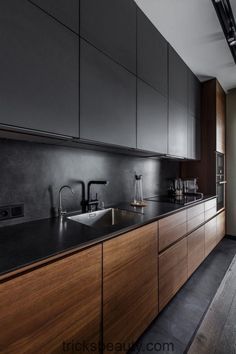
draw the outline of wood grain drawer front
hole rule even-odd
[[[190,232],[195,229],[199,226],[204,223],[205,219],[205,214],[204,212],[200,214],[187,221],[187,231]]]
[[[165,306],[171,299],[185,282],[186,282],[187,278],[187,238],[185,238],[180,241],[168,249],[159,256],[159,310],[162,310]]]
[[[216,198],[215,198],[213,199],[212,199],[204,203],[205,205],[205,211],[211,209],[215,207],[216,209]]]
[[[158,315],[158,265],[157,224],[156,222],[103,243],[103,302],[104,344],[113,343],[121,343],[125,345],[135,342],[151,322]],[[104,352],[110,352],[107,347]]]
[[[170,216],[159,220],[159,252],[160,252],[175,242],[180,238],[184,236],[187,232],[187,212],[185,209],[184,211],[178,212],[173,215]]]
[[[216,224],[216,218],[214,218],[206,223],[205,226],[205,257],[209,255],[209,253],[213,250],[217,243],[217,239]]]
[[[204,207],[204,203],[202,203],[188,209],[187,210],[187,220],[189,220],[203,213],[204,213],[205,208]]]
[[[205,211],[205,221],[209,220],[211,218],[216,215],[217,209],[216,211],[216,206],[212,208]]]
[[[1,284],[0,299],[1,307],[0,330],[0,344],[1,352],[8,353],[42,353],[47,354],[63,352],[63,343],[78,342],[84,341],[87,345],[100,342],[101,306],[101,246],[99,245],[65,258]]]
[[[189,278],[192,274],[202,262],[204,260],[205,256],[205,228],[206,227],[202,226],[188,236],[188,276]]]
[[[225,235],[225,211],[217,215],[217,242],[220,242]]]

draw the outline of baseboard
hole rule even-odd
[[[228,235],[226,233],[225,238],[230,239],[236,241],[236,236]]]

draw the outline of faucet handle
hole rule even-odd
[[[105,205],[104,201],[100,201],[98,207],[100,208],[98,209],[104,210],[105,209]]]

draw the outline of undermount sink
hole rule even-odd
[[[108,208],[110,209],[106,209],[88,213],[71,216],[68,217],[68,219],[72,220],[91,227],[106,227],[116,225],[121,225],[127,223],[127,221],[132,221],[136,217],[138,213],[119,209],[115,208]]]

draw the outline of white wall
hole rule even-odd
[[[227,98],[227,110],[226,133],[226,155],[227,179],[226,196],[227,218],[227,222],[226,231],[228,235],[236,236],[236,89],[229,91]]]

